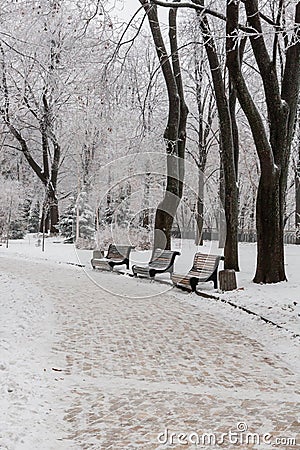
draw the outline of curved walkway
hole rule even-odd
[[[296,374],[277,356],[270,354],[260,340],[250,338],[222,318],[207,311],[205,302],[194,305],[184,295],[160,294],[159,287],[154,284],[112,274],[100,273],[95,276],[107,286],[121,282],[124,296],[134,290],[150,298],[126,298],[110,294],[99,288],[79,268],[0,257],[1,316],[6,318],[3,323],[0,356],[0,378],[4,402],[0,409],[0,448],[14,450],[42,448],[46,450],[73,449],[136,449],[149,450],[169,448],[177,450],[187,448],[238,448],[242,450],[261,448],[296,448],[293,440],[299,430],[297,419],[299,395]],[[205,446],[194,445],[197,441]]]

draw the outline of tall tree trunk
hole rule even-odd
[[[298,158],[297,165],[295,173],[295,202],[296,206],[295,211],[295,215],[296,235],[296,244],[300,245],[300,134],[299,132],[298,151]]]
[[[232,128],[233,143],[234,151],[234,161],[235,165],[236,181],[238,181],[239,159],[239,133],[236,115],[237,93],[233,82],[229,73],[229,108],[231,120]],[[244,52],[246,43],[246,37],[241,42],[239,50],[239,54],[240,66],[242,65]]]
[[[39,231],[47,233],[49,232],[52,234],[57,234],[59,231],[57,227],[59,220],[58,202],[57,197],[55,191],[49,185],[46,189],[45,200],[40,223]]]
[[[275,280],[279,280],[283,281],[286,279],[284,265],[283,227],[283,223],[281,215],[282,208],[280,204],[281,200],[279,182],[280,175],[278,171],[272,171],[264,170],[261,174],[258,191],[256,206],[257,249],[257,267],[254,282],[261,283],[271,283]]]
[[[167,162],[167,173],[166,188],[163,200],[159,204],[156,211],[155,219],[154,242],[154,248],[171,249],[171,231],[175,215],[182,196],[184,171],[183,159],[184,153],[186,134],[185,130],[186,126],[187,107],[184,102],[181,75],[177,45],[176,11],[171,8],[169,16],[169,33],[170,43],[172,50],[172,66],[169,60],[160,28],[157,13],[157,7],[148,3],[147,0],[140,0],[148,16],[150,28],[158,57],[167,88],[169,105],[168,121],[164,136],[166,144]]]
[[[222,161],[222,156],[220,156],[220,167],[219,188],[219,206],[220,204],[219,211],[219,245],[218,243],[219,248],[223,248],[225,247],[226,237],[226,229],[225,208],[225,190],[224,171]]]
[[[178,134],[177,153],[179,160],[178,159],[179,179],[178,178],[179,185],[179,197],[182,198],[183,190],[183,184],[185,172],[185,165],[184,165],[186,141],[186,130],[188,114],[188,108],[186,104],[185,99],[181,69],[179,58],[177,36],[177,9],[172,9],[171,7],[169,14],[169,38],[172,57],[172,64],[174,76],[179,98],[179,113]]]
[[[236,179],[234,153],[234,148],[231,117],[223,79],[222,76],[221,67],[213,37],[206,17],[199,16],[199,22],[202,32],[211,72],[214,88],[219,119],[221,145],[222,149],[222,159],[224,172],[225,190],[225,198],[224,203],[226,222],[226,234],[224,252],[224,265],[225,269],[230,269],[239,270],[238,257],[238,195]],[[203,4],[202,0],[193,0],[194,3]]]
[[[204,219],[203,221],[204,215],[204,176],[203,172],[199,169],[198,180],[198,189],[196,205],[196,229],[195,244],[198,245],[203,245],[203,231]]]
[[[300,82],[300,2],[296,5],[295,14],[295,32],[286,51],[286,59],[281,89],[280,88],[275,64],[271,60],[268,53],[261,24],[257,0],[244,0],[248,21],[253,30],[257,30],[257,34],[252,34],[250,38],[251,44],[263,85],[268,113],[269,131],[269,137],[265,129],[263,119],[248,89],[240,68],[239,43],[237,39],[238,31],[239,3],[227,0],[227,64],[233,82],[235,86],[240,104],[248,120],[252,133],[260,163],[261,173],[258,191],[256,212],[257,230],[257,267],[254,282],[259,283],[267,283],[278,282],[286,280],[284,265],[283,218],[289,158],[296,113]]]
[[[145,176],[144,185],[143,207],[141,218],[140,217],[141,226],[146,229],[149,230],[150,220],[150,207],[149,203],[150,189],[150,177],[151,175],[148,171]]]
[[[49,196],[49,214],[50,224],[49,228],[51,234],[57,234],[59,231],[57,227],[59,220],[58,201],[55,192],[51,192]]]
[[[215,115],[214,100],[214,96],[212,92],[208,95],[204,89],[204,79],[203,75],[204,69],[204,50],[201,45],[201,53],[199,58],[198,54],[195,50],[194,65],[195,63],[195,76],[196,98],[198,118],[198,128],[197,132],[198,140],[198,153],[196,162],[198,169],[198,189],[196,207],[196,221],[195,244],[198,245],[203,245],[204,210],[204,176],[209,148],[208,138],[212,128],[213,119]],[[207,112],[206,121],[204,118],[204,113]]]
[[[232,128],[233,143],[234,153],[234,162],[235,166],[236,180],[238,179],[239,153],[239,135],[236,117],[236,99],[237,101],[236,91],[230,79],[229,84],[229,108],[231,120]]]

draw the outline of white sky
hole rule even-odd
[[[139,1],[137,0],[117,0],[115,1],[116,7],[116,13],[122,17],[126,21],[132,17],[133,15],[139,8],[141,6]]]
[[[141,6],[139,0],[111,0],[110,3],[115,6],[114,7],[115,14],[127,22]],[[161,18],[163,22],[167,21],[168,12],[168,8],[158,7],[159,17]],[[138,17],[142,17],[143,13],[143,11],[141,11]]]

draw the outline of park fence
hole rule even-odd
[[[252,229],[245,230],[239,230],[238,235],[238,241],[240,242],[253,243],[257,242],[257,237],[256,230]],[[219,231],[216,229],[203,228],[203,240],[210,241],[219,241]],[[181,230],[181,234],[177,229],[175,232],[172,232],[173,237],[177,238],[186,239],[195,239],[195,231],[192,229],[188,229],[184,230]],[[284,244],[296,244],[296,230],[286,230],[284,233]]]

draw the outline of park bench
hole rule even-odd
[[[132,270],[135,277],[138,276],[154,278],[156,274],[159,274],[168,272],[172,275],[174,264],[174,262],[177,255],[180,255],[181,252],[168,250],[156,249],[153,254],[149,263],[145,266],[140,266],[136,265],[132,266]]]
[[[94,250],[93,255],[91,262],[93,269],[113,270],[114,266],[119,265],[126,265],[126,268],[129,269],[129,257],[131,250],[135,247],[122,245],[110,244],[105,258],[101,250]]]
[[[196,287],[199,282],[203,282],[214,281],[214,288],[217,289],[218,285],[218,281],[217,277],[219,261],[224,259],[221,255],[204,254],[199,252],[195,254],[194,259],[193,265],[191,269],[186,275],[176,274],[172,274],[171,278],[174,285],[191,290],[192,292],[196,292]]]

